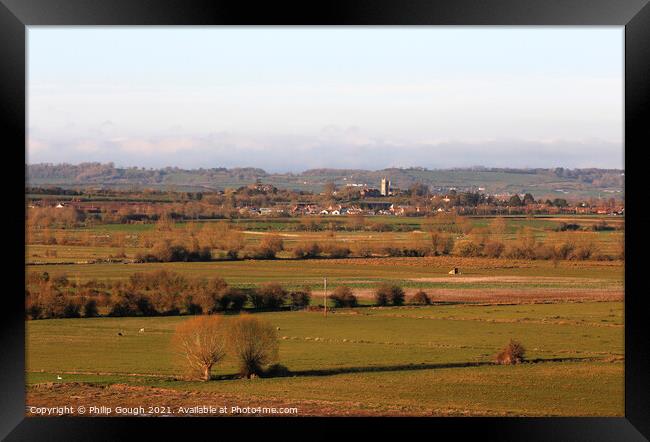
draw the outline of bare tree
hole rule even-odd
[[[212,367],[224,358],[226,351],[226,331],[224,320],[218,316],[197,316],[182,323],[177,327],[173,341],[180,354],[184,356],[184,363],[190,375],[206,381],[210,380]]]
[[[249,378],[253,375],[259,376],[262,372],[265,366],[277,360],[279,345],[276,329],[269,323],[251,316],[244,315],[237,318],[232,321],[229,328],[229,343],[232,349],[232,353],[236,358],[239,364],[240,374],[245,377]]]
[[[284,244],[283,240],[281,236],[277,234],[272,234],[270,235],[264,236],[260,242],[260,248],[266,248],[272,251],[274,254],[283,250],[284,250]]]

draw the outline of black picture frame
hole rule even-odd
[[[374,0],[305,2],[298,4],[268,2],[252,5],[246,2],[197,0],[0,0],[0,101],[2,110],[4,170],[22,170],[5,181],[6,237],[12,239],[12,248],[5,252],[3,270],[12,282],[11,289],[4,292],[2,331],[0,338],[3,366],[0,384],[0,435],[8,440],[114,440],[134,431],[160,432],[169,436],[177,431],[186,436],[194,430],[209,431],[237,430],[240,434],[263,431],[267,435],[277,431],[285,438],[294,434],[296,428],[309,432],[311,439],[329,439],[342,436],[359,437],[372,429],[385,435],[454,438],[468,436],[491,440],[647,440],[650,436],[650,321],[646,320],[648,291],[644,279],[644,253],[650,252],[650,242],[643,228],[650,225],[650,219],[643,211],[647,183],[644,179],[644,156],[650,135],[650,7],[647,0],[451,0],[446,1],[406,0],[399,1]],[[388,418],[340,419],[276,418],[222,419],[216,426],[214,419],[54,418],[25,418],[25,348],[23,291],[24,281],[24,184],[20,181],[25,171],[19,163],[25,161],[26,123],[26,26],[35,25],[239,25],[540,25],[625,26],[625,180],[626,204],[625,235],[626,241],[625,298],[625,418]]]

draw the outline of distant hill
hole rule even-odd
[[[489,193],[520,193],[529,192],[538,197],[563,195],[578,198],[613,196],[619,198],[624,194],[624,174],[622,170],[612,169],[539,169],[475,168],[432,170],[421,168],[392,168],[374,171],[351,169],[312,169],[299,173],[270,173],[258,168],[237,168],[183,169],[172,167],[157,169],[148,169],[135,167],[119,168],[112,163],[50,164],[26,164],[27,184],[31,186],[58,186],[66,188],[101,187],[126,188],[148,188],[190,190],[221,190],[243,186],[259,180],[277,187],[316,192],[321,192],[326,183],[333,182],[338,186],[349,184],[363,184],[378,188],[382,177],[390,178],[393,187],[405,189],[416,183],[425,184],[435,191],[443,192],[451,188],[459,190],[483,190]]]

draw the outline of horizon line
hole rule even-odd
[[[90,161],[76,163],[68,162],[60,162],[56,163],[52,162],[25,163],[26,167],[37,166],[78,166],[95,164],[104,166],[111,165],[116,169],[134,169],[153,170],[176,169],[188,171],[208,170],[223,169],[227,170],[246,169],[257,169],[270,174],[299,174],[314,170],[352,171],[376,172],[394,169],[403,170],[442,171],[467,170],[479,171],[484,168],[486,171],[495,170],[552,170],[556,169],[575,170],[607,170],[624,171],[626,168],[614,167],[571,167],[563,166],[541,167],[525,167],[491,166],[480,165],[470,166],[434,167],[420,166],[392,166],[376,169],[370,169],[338,167],[314,167],[297,171],[269,171],[261,167],[250,165],[233,166],[229,167],[223,166],[189,168],[171,165],[155,167],[150,167],[135,165],[117,165],[112,161],[106,162]]]

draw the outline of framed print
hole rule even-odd
[[[650,82],[650,8],[645,1],[597,2],[347,2],[295,8],[283,5],[242,6],[233,2],[1,1],[2,90],[8,171],[22,170],[6,176],[8,214],[7,233],[20,259],[7,258],[4,271],[12,283],[5,296],[2,436],[8,439],[116,440],[133,431],[228,430],[243,435],[285,433],[288,426],[323,439],[373,430],[387,434],[438,434],[512,440],[646,440],[648,436],[648,332],[643,271],[647,242],[643,175]]]

